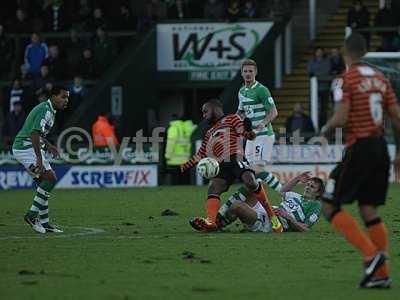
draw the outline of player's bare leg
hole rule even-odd
[[[359,208],[361,216],[367,228],[368,235],[378,250],[383,252],[387,258],[389,254],[388,252],[389,248],[388,232],[386,227],[382,220],[378,214],[377,207],[370,205],[360,205]],[[376,272],[370,282],[367,282],[364,287],[381,287],[386,288],[390,287],[391,282],[388,262],[386,261]]]
[[[333,204],[323,201],[322,204],[322,212],[327,219],[339,233],[343,235],[349,242],[351,244],[361,252],[363,256],[365,265],[363,278],[360,283],[360,287],[364,287],[373,277],[378,269],[385,264],[386,258],[385,254],[377,248],[371,240],[361,229],[357,221],[348,213],[339,207],[335,207]]]
[[[190,220],[189,223],[193,228],[199,231],[208,232],[214,231],[218,230],[217,220],[217,216],[220,205],[220,194],[224,192],[228,189],[228,185],[225,179],[219,178],[213,178],[210,182],[208,192],[208,197],[206,205],[207,214],[207,218],[197,217]]]
[[[249,171],[242,174],[242,179],[248,190],[253,193],[255,197],[260,203],[264,207],[271,222],[273,232],[278,233],[283,233],[283,227],[278,218],[275,214],[270,203],[267,198],[263,187],[262,183],[258,183],[253,173]]]
[[[245,202],[237,202],[233,203],[230,209],[231,209],[232,213],[238,217],[243,224],[245,224],[250,227],[254,225],[254,224],[257,220],[257,213]],[[258,201],[254,201],[254,206],[255,204]]]
[[[34,198],[33,203],[30,209],[25,216],[24,219],[34,230],[41,233],[52,232],[58,233],[62,232],[62,231],[49,223],[49,216],[48,201],[50,194],[54,187],[57,180],[56,176],[53,170],[46,170],[41,173],[39,177],[35,180],[38,185],[36,192],[36,196]],[[39,215],[39,224],[35,223],[31,225],[34,215],[37,219],[37,215]]]

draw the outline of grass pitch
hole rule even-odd
[[[0,191],[0,299],[220,299],[398,299],[400,292],[399,284],[400,272],[399,209],[400,185],[393,185],[390,189],[387,205],[380,211],[390,231],[391,247],[391,267],[394,284],[391,290],[376,291],[356,289],[361,276],[362,267],[359,254],[334,232],[325,220],[321,219],[311,232],[303,233],[266,234],[262,233],[242,233],[239,225],[233,225],[223,233],[205,234],[194,232],[188,224],[188,218],[204,214],[206,187],[165,187],[146,189],[133,189],[55,190],[50,199],[50,217],[65,230],[64,234],[37,235],[22,220],[26,209],[30,206],[34,191]],[[180,214],[175,216],[160,216],[166,208]],[[277,195],[272,192],[273,202],[279,201]],[[355,205],[349,210],[355,213]]]

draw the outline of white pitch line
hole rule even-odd
[[[18,236],[14,235],[10,236],[6,236],[0,237],[0,240],[17,239],[30,239],[51,238],[68,238],[82,236],[93,235],[100,234],[105,232],[105,230],[100,228],[78,227],[64,227],[67,228],[76,228],[82,230],[82,232],[72,233],[71,234],[57,233],[39,234],[27,236]]]

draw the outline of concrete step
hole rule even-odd
[[[303,103],[307,103],[310,101],[310,97],[307,95],[303,96],[305,95],[277,95],[274,90],[272,93],[272,94],[276,103],[280,105],[284,105],[286,103],[292,105],[298,102]]]
[[[343,21],[347,22],[347,14],[337,14],[333,16],[330,20],[335,21]]]
[[[309,96],[309,88],[307,87],[303,87],[305,88],[297,89],[285,89],[277,90],[274,92],[274,96],[276,97],[281,96]]]
[[[332,34],[339,34],[343,36],[343,38],[345,34],[345,30],[344,27],[338,27],[334,26],[336,27],[327,27],[323,28],[319,35],[317,36],[319,37],[323,35]]]
[[[292,74],[295,75],[307,75],[308,77],[308,73],[306,69],[297,69],[297,68],[293,70]]]
[[[309,77],[305,75],[287,75],[283,77],[283,82],[303,82],[301,83],[307,82],[309,81]]]
[[[328,52],[332,48],[336,47],[341,48],[343,44],[345,29],[347,22],[347,13],[354,0],[342,0],[339,8],[336,14],[329,20],[327,24],[318,35],[314,44],[304,51],[300,61],[295,67],[292,74],[283,76],[283,88],[272,91],[278,110],[278,117],[273,123],[275,131],[278,132],[279,128],[284,127],[287,118],[292,115],[293,106],[299,102],[303,104],[306,112],[309,112],[309,77],[307,73],[307,65],[309,61],[313,56],[314,47],[321,47]],[[371,25],[374,17],[379,8],[379,0],[363,0],[371,15]],[[371,37],[371,49],[375,49],[381,45],[381,38],[374,34]]]
[[[287,81],[283,83],[283,89],[302,89],[309,86],[309,81],[307,80],[302,80],[304,81],[299,81],[291,82]]]
[[[335,20],[331,20],[331,22],[330,20],[326,26],[329,28],[335,27],[340,28],[340,27],[343,28],[347,25],[347,21],[345,20],[341,20],[337,21]]]
[[[321,33],[316,40],[318,41],[320,40],[324,41],[325,40],[332,40],[339,41],[337,40],[343,41],[345,37],[344,32],[336,33],[331,33],[321,32]]]
[[[317,40],[314,45],[315,47],[328,48],[341,47],[343,45],[343,41],[330,40],[326,40],[322,41],[323,40]]]

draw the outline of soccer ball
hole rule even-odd
[[[207,157],[200,160],[197,166],[197,172],[203,177],[207,179],[213,178],[214,177],[218,175],[219,171],[219,165],[218,161],[212,158],[208,157]]]

